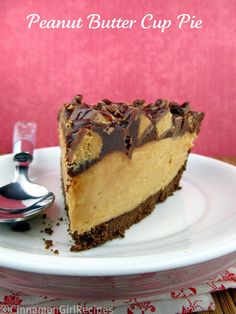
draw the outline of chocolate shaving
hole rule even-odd
[[[125,153],[131,159],[133,149],[154,140],[162,140],[163,138],[182,135],[186,132],[199,132],[201,122],[204,115],[202,112],[191,112],[187,101],[181,105],[164,100],[158,99],[153,103],[146,105],[144,100],[136,100],[131,104],[113,102],[105,98],[94,105],[89,105],[84,102],[82,95],[78,95],[68,104],[64,105],[64,109],[60,111],[64,135],[66,142],[67,151],[66,156],[68,163],[68,174],[73,177],[84,171],[98,161],[102,159],[104,155],[116,151]],[[95,132],[102,138],[102,151],[97,159],[89,160],[85,160],[78,164],[72,162],[74,152],[86,134],[91,131]],[[156,131],[157,125],[168,112],[172,115],[173,126],[159,137]],[[138,138],[141,114],[150,120],[150,126],[143,134],[141,138]]]

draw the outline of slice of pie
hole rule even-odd
[[[181,105],[159,99],[154,103],[146,105],[143,100],[136,100],[130,105],[123,103],[115,103],[105,99],[94,105],[89,105],[82,101],[82,95],[77,95],[69,104],[65,104],[59,114],[59,136],[61,151],[61,163],[63,187],[66,206],[70,223],[70,232],[75,242],[71,248],[72,252],[91,248],[118,237],[124,237],[125,231],[132,225],[138,222],[151,213],[156,204],[163,201],[179,188],[179,182],[182,174],[185,169],[188,155],[199,132],[204,113],[190,111],[188,102]]]

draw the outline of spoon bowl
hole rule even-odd
[[[14,147],[15,175],[12,182],[0,188],[0,222],[5,223],[12,223],[27,220],[41,213],[53,204],[55,198],[54,194],[45,187],[41,185],[31,182],[28,176],[29,165],[33,158],[33,150],[35,142],[36,124],[31,122],[17,122],[14,129]]]

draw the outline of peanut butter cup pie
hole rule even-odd
[[[93,105],[89,105],[84,102],[81,95],[77,95],[70,103],[64,105],[59,114],[59,138],[61,150],[61,166],[64,196],[70,224],[70,232],[75,242],[71,248],[72,252],[91,248],[118,237],[124,237],[125,231],[151,213],[156,204],[163,201],[179,188],[179,182],[185,169],[188,155],[199,132],[204,113],[191,111],[188,103],[179,104],[160,99],[153,103],[147,104],[142,100],[136,100],[132,104],[118,103],[105,99]]]

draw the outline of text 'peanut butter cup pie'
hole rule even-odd
[[[156,204],[163,201],[179,188],[179,182],[185,169],[188,155],[199,132],[204,113],[191,111],[187,102],[181,105],[164,100],[158,99],[155,103],[147,104],[142,100],[136,100],[132,104],[120,103],[115,103],[105,99],[93,105],[89,105],[82,101],[82,95],[77,95],[69,104],[65,104],[59,114],[59,138],[61,150],[61,163],[63,187],[70,225],[70,232],[75,242],[71,248],[72,252],[91,248],[118,237],[124,237],[125,231],[132,225],[138,222],[151,213]]]

